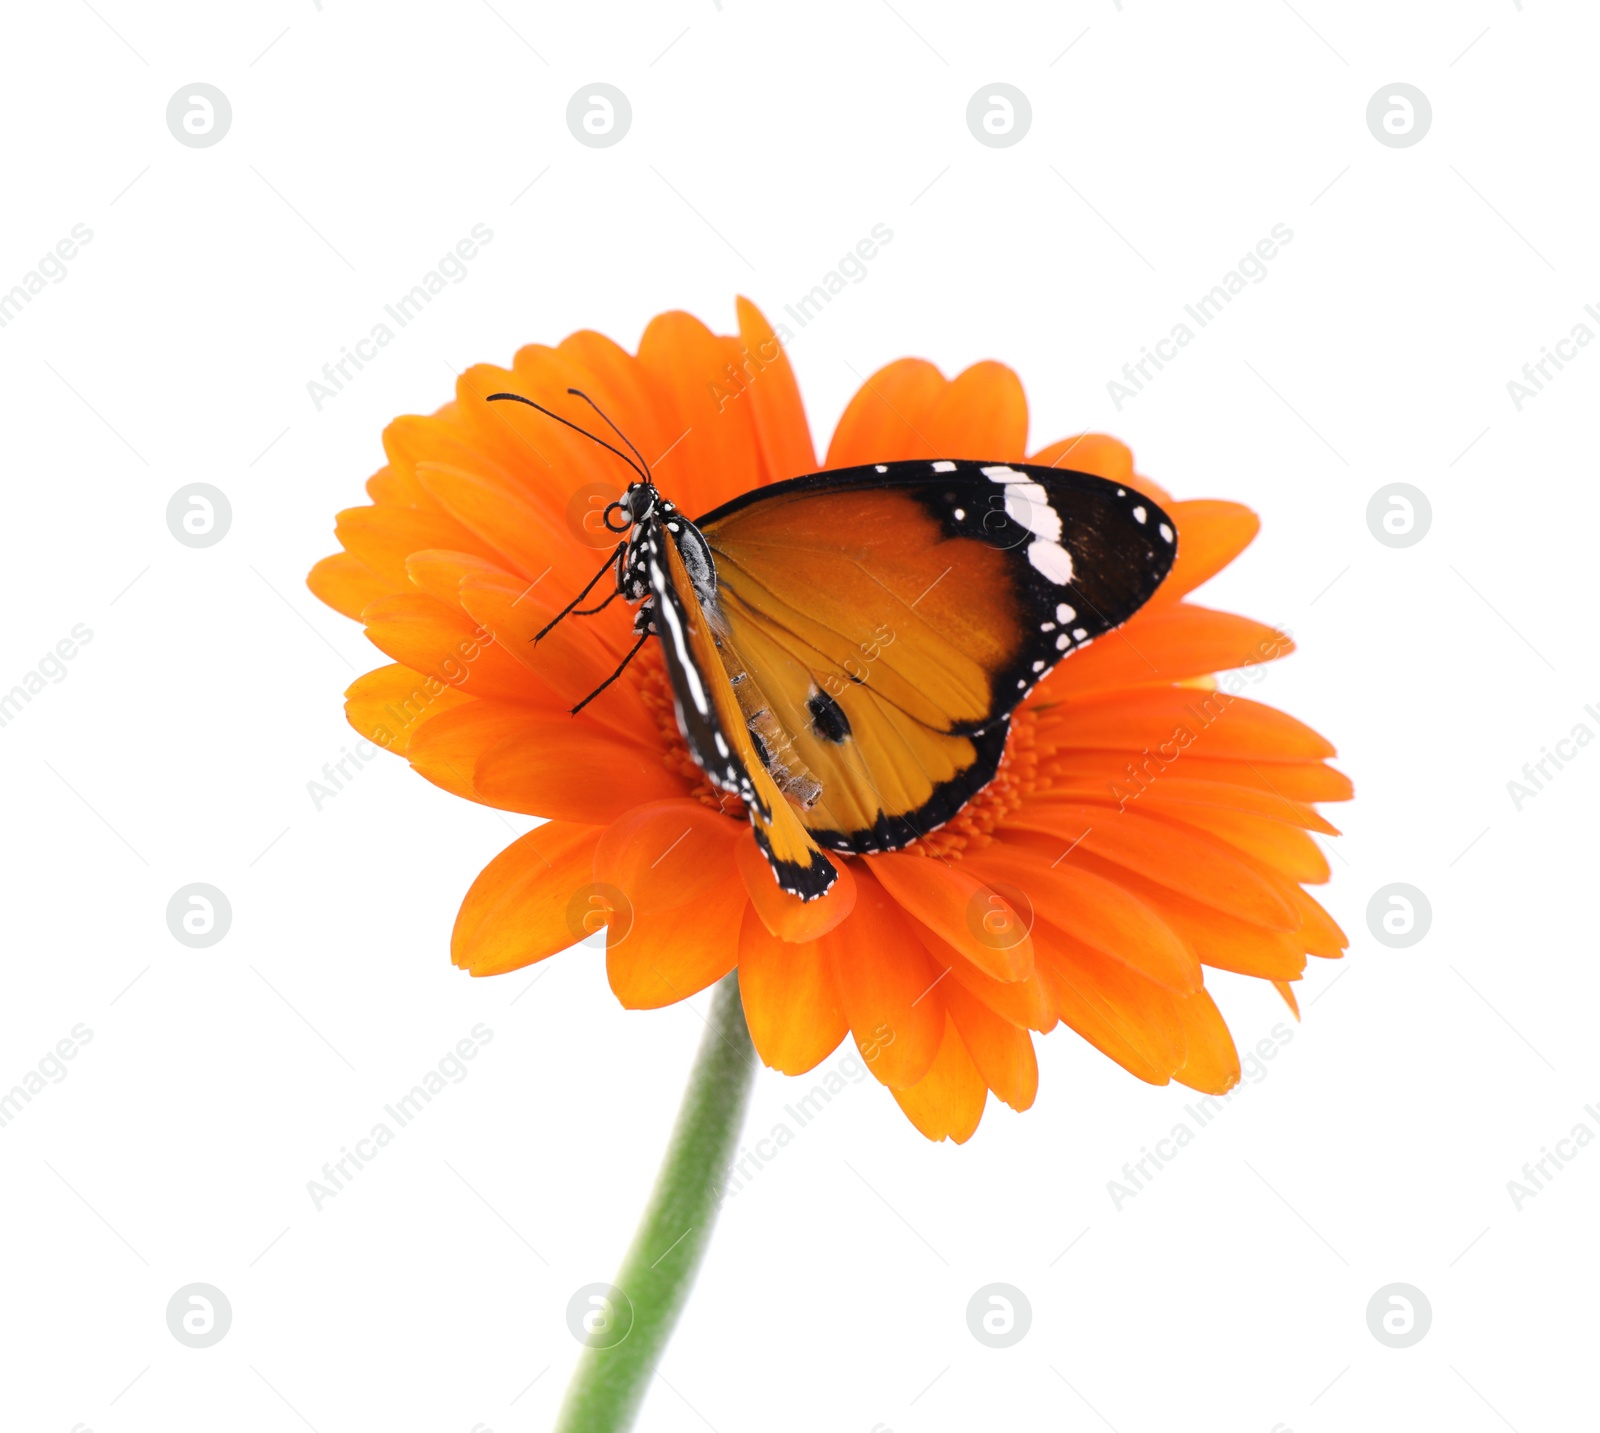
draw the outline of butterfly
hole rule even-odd
[[[589,584],[534,640],[570,615],[589,615],[619,596],[634,606],[637,641],[614,673],[573,711],[598,698],[652,636],[659,639],[685,744],[710,781],[743,802],[759,846],[782,889],[808,902],[825,895],[838,875],[827,853],[864,854],[903,849],[948,821],[996,775],[1015,708],[1058,663],[1124,623],[1151,598],[1175,561],[1178,539],[1171,517],[1137,490],[1089,474],[1023,463],[915,459],[830,470],[758,487],[691,521],[658,491],[644,457],[588,396],[575,389],[626,445],[628,453],[518,393],[490,395],[527,404],[617,454],[637,476],[601,516],[619,542]],[[615,590],[595,608],[579,606],[609,572]]]

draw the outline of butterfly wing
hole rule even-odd
[[[765,702],[725,640],[715,609],[696,586],[678,542],[658,522],[645,543],[645,559],[654,599],[654,614],[676,703],[679,725],[694,758],[714,783],[743,800],[757,841],[783,888],[807,901],[825,894],[838,873],[810,836],[773,771],[783,772],[780,748]]]
[[[1126,621],[1154,593],[1176,557],[1172,520],[1147,496],[1094,476],[1029,465],[942,460],[897,462],[818,474],[755,490],[699,520],[716,567],[716,655],[733,684],[756,693],[785,740],[776,787],[799,798],[790,808],[818,845],[842,851],[869,852],[903,847],[950,819],[996,773],[1014,708],[1057,662]],[[773,742],[751,742],[759,763]]]

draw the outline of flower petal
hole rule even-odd
[[[943,1036],[936,1058],[922,1079],[908,1088],[891,1088],[892,1095],[916,1128],[930,1140],[941,1141],[947,1138],[960,1145],[973,1135],[981,1118],[988,1092],[982,1077],[967,1050],[953,1020],[946,1016]]]
[[[421,722],[472,700],[446,683],[399,663],[365,673],[347,688],[345,710],[348,723],[363,736],[393,753],[404,755]]]
[[[419,592],[380,598],[364,609],[365,632],[374,645],[394,660],[455,687],[468,695],[528,703],[539,703],[544,695],[525,670],[458,608],[449,607]]]
[[[742,926],[749,905],[742,882],[730,871],[708,891],[696,897],[692,909],[685,905],[670,910],[635,910],[631,929],[624,930],[620,920],[609,924],[606,966],[610,987],[625,1009],[652,1009],[680,1002],[715,983],[736,967]]]
[[[1175,522],[1178,534],[1178,553],[1172,569],[1152,600],[1152,605],[1175,601],[1197,588],[1227,565],[1244,550],[1259,532],[1260,520],[1249,508],[1237,503],[1213,500],[1192,500],[1170,504],[1167,511]]]
[[[463,798],[507,810],[523,810],[519,806],[486,793],[473,779],[480,756],[522,729],[529,716],[527,708],[505,703],[468,699],[464,704],[424,715],[410,740],[406,753],[414,769],[432,783]]]
[[[736,881],[745,897],[733,863],[733,846],[745,827],[695,800],[683,797],[638,805],[611,823],[595,853],[594,880],[618,888],[633,913],[677,912],[679,919],[694,924],[684,907],[713,895],[730,881]]]
[[[550,822],[523,836],[495,857],[475,880],[460,908],[451,939],[452,962],[476,976],[498,974],[528,965],[567,948],[591,933],[585,928],[573,902],[592,881],[593,854],[601,833],[597,828]]]
[[[493,805],[535,816],[602,825],[647,802],[666,801],[687,795],[684,781],[667,770],[658,751],[612,737],[566,714],[550,715],[525,711],[506,723],[500,740],[478,755],[471,782]]]
[[[756,486],[762,467],[748,408],[734,401],[722,406],[717,394],[735,385],[727,371],[737,356],[737,343],[725,343],[689,314],[674,311],[652,319],[641,340],[638,360],[651,378],[674,428],[669,454],[649,455],[659,483],[681,510],[697,516]]]
[[[945,985],[953,979],[1007,1022],[1043,1033],[1054,1028],[1059,1022],[1055,990],[1037,967],[1023,980],[1011,982],[997,980],[976,969],[970,961],[919,923],[915,923],[917,935],[940,968],[949,973]]]
[[[1276,628],[1231,613],[1217,612],[1186,602],[1140,612],[1126,627],[1104,637],[1060,663],[1040,685],[1037,700],[1049,696],[1066,696],[1095,689],[1183,680],[1275,660],[1293,653],[1295,643]]]
[[[1187,1054],[1183,1064],[1174,1072],[1174,1079],[1186,1086],[1206,1094],[1223,1095],[1238,1083],[1241,1072],[1238,1054],[1227,1026],[1208,993],[1201,989],[1180,1002],[1179,1012],[1186,1036]]]
[[[1275,708],[1224,692],[1174,688],[1125,688],[1102,693],[1080,694],[1039,708],[1039,742],[1075,748],[1162,749],[1162,758],[1169,762],[1192,750],[1209,757],[1252,761],[1321,759],[1335,755],[1334,748],[1311,728]]]
[[[767,1065],[789,1075],[801,1075],[816,1066],[839,1046],[849,1027],[828,960],[818,941],[790,942],[773,935],[753,908],[745,913],[738,953],[739,982],[747,1021],[756,1050]]]
[[[1061,853],[1017,839],[1001,839],[963,861],[991,883],[1011,880],[1028,895],[1034,921],[1045,920],[1110,959],[1165,987],[1181,993],[1201,987],[1203,977],[1199,961],[1183,939],[1161,919],[1159,913],[1120,884],[1085,868],[1082,862],[1060,859]]]
[[[1069,935],[1042,921],[1035,924],[1035,942],[1041,967],[1054,984],[1062,1020],[1097,1048],[1138,1077],[1152,1083],[1165,1084],[1185,1058],[1185,1041],[1178,1009],[1182,997],[1073,940]]]
[[[848,862],[841,858],[833,861],[838,876],[826,894],[814,900],[804,901],[784,891],[778,883],[772,867],[756,844],[748,826],[734,846],[735,859],[755,910],[774,936],[784,942],[803,942],[814,941],[843,922],[853,910],[856,899],[856,884]]]
[[[967,368],[945,387],[935,404],[923,433],[935,457],[999,461],[1021,461],[1026,450],[1028,410],[1021,382],[1010,368],[995,361],[984,361]]]
[[[733,865],[732,848],[742,826],[692,799],[677,799],[641,805],[618,819],[605,832],[595,850],[592,874],[618,912],[608,922],[607,971],[612,990],[626,1008],[655,1008],[683,1000],[718,980],[736,965],[748,897]]]
[[[1079,853],[1096,856],[1113,867],[1126,869],[1197,901],[1269,929],[1293,930],[1301,923],[1298,914],[1280,891],[1280,880],[1260,874],[1244,852],[1200,831],[1144,817],[1133,810],[1108,815],[1105,808],[1036,798],[1008,817],[1002,829],[1028,830],[1062,840],[1077,859]],[[1071,869],[1072,860],[1063,860],[1057,869]]]
[[[852,397],[833,434],[824,464],[829,469],[920,457],[939,457],[924,434],[947,382],[933,364],[921,359],[901,359],[875,372]]]
[[[1038,1089],[1038,1066],[1032,1041],[1027,1031],[1003,1019],[958,983],[948,981],[942,988],[947,1009],[973,1062],[987,1086],[1006,1104],[1019,1111],[1027,1110],[1033,1103]]]
[[[815,472],[818,466],[810,432],[795,375],[784,350],[763,313],[750,301],[740,296],[737,301],[740,335],[747,357],[745,371],[754,371],[739,400],[750,403],[762,468],[761,481],[768,483]]]
[[[307,586],[317,598],[343,615],[358,619],[363,608],[370,602],[395,590],[348,552],[340,552],[320,560],[312,569],[307,579]]]
[[[921,855],[887,854],[864,858],[879,881],[907,912],[974,963],[981,970],[999,980],[1022,980],[1032,968],[1033,952],[1025,918],[1015,910],[1005,896],[985,883],[989,876],[975,874],[976,864],[966,861],[950,865]],[[1003,870],[990,873],[1001,881],[1011,879]],[[984,922],[998,917],[998,925],[992,928]]]
[[[856,906],[849,920],[820,938],[849,1024],[863,1058],[876,1078],[892,1088],[904,1088],[920,1080],[933,1062],[944,1034],[944,1005],[936,987],[939,974],[900,907],[864,865],[855,871],[858,887]]]

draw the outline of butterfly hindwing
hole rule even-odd
[[[1021,464],[909,461],[818,474],[755,490],[699,520],[717,572],[711,616],[721,634],[711,649],[731,686],[747,684],[785,740],[775,769],[796,802],[778,797],[823,846],[844,851],[886,850],[906,845],[944,822],[994,776],[1014,708],[1058,661],[1125,622],[1151,596],[1172,565],[1177,543],[1171,520],[1155,503],[1132,489],[1085,474]],[[749,745],[756,764],[768,768],[774,742],[758,733]]]

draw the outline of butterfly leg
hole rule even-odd
[[[609,570],[616,568],[618,584],[620,591],[621,577],[620,563],[626,548],[626,542],[619,542],[594,576],[573,601],[531,639],[535,644],[549,633],[557,624],[576,609]]]
[[[576,715],[620,677],[629,664],[655,632],[649,606],[641,609],[636,619],[635,626],[640,635],[637,641],[611,675],[571,710],[571,715]]]

